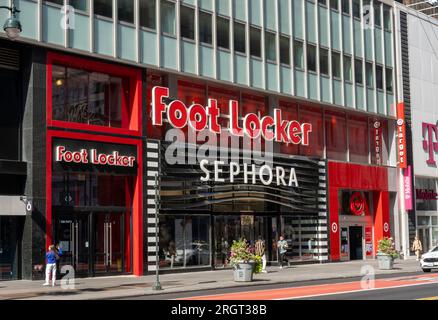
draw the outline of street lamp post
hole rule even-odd
[[[161,284],[159,278],[159,256],[158,252],[159,248],[158,241],[159,234],[158,233],[158,212],[159,206],[158,185],[158,173],[155,176],[155,226],[156,247],[156,280],[152,288],[155,292],[156,291],[162,290]]]
[[[8,37],[9,38],[13,40],[17,39],[22,31],[22,27],[20,22],[16,17],[16,13],[18,13],[21,11],[16,8],[14,0],[13,2],[12,0],[12,5],[11,7],[5,6],[0,6],[0,9],[6,9],[10,11],[12,15],[11,17],[6,20],[4,24],[3,29]]]

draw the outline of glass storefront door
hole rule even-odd
[[[431,249],[430,246],[430,228],[428,227],[420,227],[418,230],[418,236],[422,244],[423,251],[424,253],[429,251]]]
[[[94,216],[94,226],[93,230],[94,234],[93,272],[96,274],[105,273],[120,273],[124,272],[124,241],[123,237],[124,223],[123,214],[117,213],[96,213]]]
[[[58,215],[56,221],[56,228],[55,232],[56,242],[62,249],[63,253],[59,261],[59,271],[65,266],[72,266],[75,271],[75,277],[80,277],[96,275],[101,275],[107,273],[124,273],[124,214],[118,213],[87,213]]]
[[[90,213],[85,214],[71,215],[62,215],[58,217],[56,225],[56,242],[61,248],[63,253],[59,261],[59,270],[60,272],[63,266],[73,266],[75,272],[75,276],[85,276],[89,275],[90,269]]]

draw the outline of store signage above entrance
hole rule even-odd
[[[422,123],[423,146],[424,152],[425,150],[428,154],[428,160],[426,161],[428,165],[436,166],[435,155],[435,153],[438,153],[438,124]]]
[[[438,199],[438,193],[432,190],[418,189],[416,189],[416,199],[419,200],[437,201]]]
[[[408,168],[407,167],[407,161],[406,134],[406,129],[404,109],[404,103],[398,103],[397,106],[397,143],[398,163],[398,167],[404,169]]]
[[[133,167],[136,159],[134,156],[121,155],[118,151],[114,151],[109,154],[103,153],[98,153],[96,149],[92,149],[88,150],[84,149],[78,150],[67,150],[65,146],[61,145],[55,147],[55,162],[61,162],[83,164],[105,165],[123,167]]]
[[[293,187],[298,187],[298,181],[295,169],[291,168],[287,174],[286,170],[279,165],[274,168],[266,164],[257,169],[256,168],[255,164],[249,165],[244,162],[243,169],[243,180],[245,184],[251,184],[255,185],[259,181],[264,185],[268,186],[274,183],[278,186]],[[224,176],[225,172],[230,183],[234,183],[234,181],[241,173],[240,165],[234,161],[229,164],[229,171],[222,168],[226,164],[222,161],[214,161],[212,171],[208,168],[210,164],[208,160],[205,159],[200,162],[200,167],[204,174],[201,178],[201,181],[206,182],[210,181],[219,182],[224,182],[227,180]]]
[[[282,119],[282,111],[279,109],[274,109],[274,116],[265,116],[261,117],[254,113],[249,113],[244,115],[242,126],[239,125],[239,101],[229,100],[229,124],[227,129],[232,135],[240,137],[247,136],[253,139],[257,139],[261,136],[267,141],[274,141],[279,142],[305,145],[309,145],[309,137],[312,130],[312,124],[308,123],[300,123],[295,120],[290,121]],[[163,126],[163,114],[166,113],[168,122],[172,127],[179,129],[185,128],[189,126],[196,131],[202,131],[206,129],[215,134],[220,134],[222,129],[219,123],[220,110],[215,99],[208,99],[208,107],[195,103],[188,107],[181,100],[173,100],[167,106],[165,100],[169,98],[169,88],[156,86],[152,91],[152,124],[155,126]]]

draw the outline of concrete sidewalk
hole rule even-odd
[[[160,279],[163,289],[159,294],[234,287],[297,282],[303,281],[356,277],[364,275],[362,267],[366,265],[374,268],[376,274],[385,274],[412,273],[421,271],[418,261],[412,260],[396,261],[393,270],[379,270],[375,260],[361,261],[306,265],[295,265],[281,270],[277,267],[268,267],[268,274],[256,274],[252,283],[237,283],[233,281],[233,270],[222,270],[161,275]],[[0,282],[0,300],[25,299],[37,299],[44,300],[49,299],[78,300],[119,298],[142,295],[152,295],[157,293],[151,290],[155,279],[155,276],[144,276],[140,277],[130,276],[107,277],[76,279],[74,289],[62,289],[59,285],[55,288],[42,286],[43,281],[20,281]]]

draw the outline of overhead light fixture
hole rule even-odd
[[[10,11],[12,15],[12,17],[8,18],[5,22],[3,28],[8,38],[13,40],[17,39],[22,31],[22,27],[20,22],[18,18],[16,17],[16,13],[17,13],[21,12],[16,7],[14,1],[13,1],[11,7],[4,6],[0,6],[1,9],[6,9]]]

